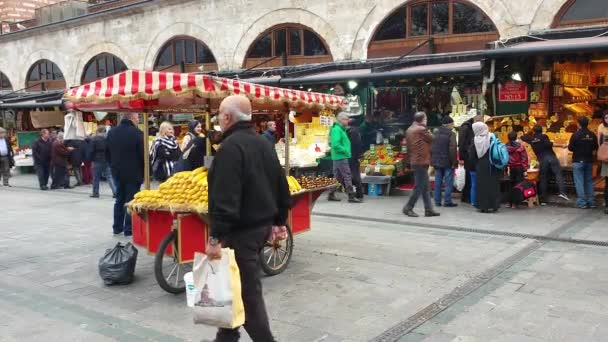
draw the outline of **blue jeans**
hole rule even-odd
[[[476,173],[475,171],[471,171],[470,173],[471,177],[471,185],[470,200],[470,204],[473,206],[477,205],[476,204]]]
[[[452,190],[454,186],[454,168],[436,168],[435,171],[434,197],[436,206],[440,206],[442,202],[441,189],[443,182],[445,185],[444,204],[452,204]]]
[[[425,210],[429,211],[434,209],[431,202],[429,185],[428,166],[413,166],[414,183],[414,188],[409,200],[406,205],[405,209],[410,210],[414,208],[416,203],[420,197],[422,197],[425,209]]]
[[[590,206],[594,206],[594,186],[592,176],[593,164],[586,162],[573,162],[573,173],[577,196],[577,206],[581,207]]]
[[[125,236],[131,236],[132,234],[131,216],[126,211],[125,204],[131,201],[136,193],[140,191],[141,183],[124,183],[117,179],[114,179],[116,187],[116,199],[114,207],[114,221],[113,228],[114,234],[124,233]]]
[[[116,189],[112,177],[109,165],[106,163],[93,162],[93,195],[99,195],[99,186],[101,178],[105,176],[114,196],[116,193]]]

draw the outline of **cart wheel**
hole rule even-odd
[[[290,227],[288,227],[287,232],[288,232],[288,236],[286,240],[280,241],[274,243],[267,241],[260,254],[260,263],[264,273],[270,276],[276,275],[282,273],[287,267],[291,259],[293,248],[293,235]]]
[[[162,241],[155,256],[155,276],[159,286],[166,291],[173,294],[178,294],[185,291],[185,285],[183,277],[186,273],[192,271],[192,263],[180,264],[179,262],[177,246],[177,234],[175,230],[172,230]],[[172,245],[172,255],[168,255],[164,252]]]

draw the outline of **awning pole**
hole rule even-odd
[[[148,113],[144,111],[143,116],[144,133],[143,135],[144,139],[143,146],[144,152],[143,150],[144,156],[144,189],[149,191],[150,187],[150,169],[149,150],[148,125],[149,127],[148,118]]]
[[[208,132],[209,132],[211,128],[210,117],[210,111],[209,113],[210,108],[209,107],[205,114],[205,129],[206,143],[206,147],[205,156],[211,156],[211,141]]]
[[[289,144],[290,140],[289,129],[289,109],[287,109],[287,114],[285,117],[284,140],[285,138],[285,173],[287,177],[290,175],[290,163]]]

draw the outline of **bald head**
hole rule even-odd
[[[224,99],[221,103],[219,109],[218,122],[222,130],[225,131],[235,124],[241,121],[250,121],[251,119],[252,108],[251,103],[247,97],[237,95],[233,95]]]

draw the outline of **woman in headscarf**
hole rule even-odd
[[[599,126],[597,135],[599,140],[599,145],[608,144],[608,110],[603,112],[602,118],[602,122]],[[605,211],[608,216],[608,162],[602,162],[601,165],[600,176],[604,177],[605,183],[604,189]]]
[[[188,124],[188,132],[184,137],[180,146],[181,151],[183,152],[190,147],[190,143],[197,137],[199,137],[202,131],[202,127],[201,123],[197,120],[190,120]]]
[[[502,172],[491,165],[489,158],[489,152],[492,136],[487,125],[482,122],[477,122],[473,124],[472,128],[475,135],[474,142],[469,151],[470,164],[475,165],[476,175],[475,179],[476,185],[476,201],[475,205],[482,213],[495,212],[500,208],[500,176]]]
[[[152,168],[152,175],[157,180],[163,182],[172,175],[173,175],[175,162],[180,158],[180,151],[174,133],[173,126],[168,122],[164,122],[160,125],[159,134],[153,142],[150,151],[150,156]]]

